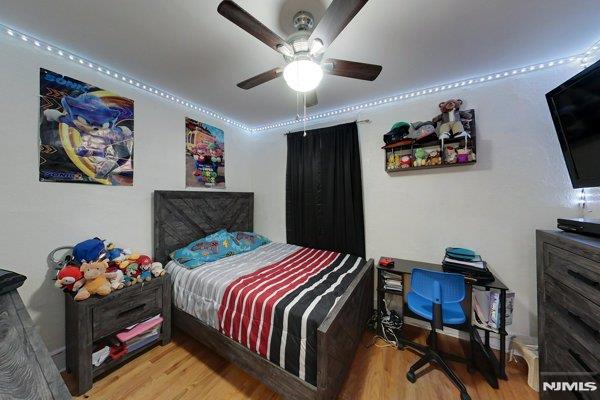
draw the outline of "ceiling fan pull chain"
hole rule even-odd
[[[303,109],[304,113],[303,118],[303,128],[304,134],[303,132],[303,137],[306,137],[307,133],[306,132],[306,114],[307,116],[306,109],[307,111],[306,102],[306,92],[304,92],[303,95]]]

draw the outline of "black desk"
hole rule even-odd
[[[475,341],[479,340],[477,330],[484,330],[484,355],[494,367],[496,377],[506,380],[507,376],[505,371],[506,361],[506,353],[505,349],[507,332],[506,331],[506,295],[508,288],[502,281],[496,278],[492,282],[484,283],[476,283],[466,277],[467,293],[463,306],[467,320],[463,325],[451,327],[463,331],[468,332],[471,338],[470,352],[468,360],[469,368],[473,367],[472,363]],[[424,319],[411,312],[408,308],[404,298],[406,291],[406,276],[411,274],[413,268],[419,268],[437,271],[443,271],[441,264],[435,264],[394,258],[394,266],[390,268],[377,266],[376,270],[377,276],[377,298],[378,310],[384,310],[383,300],[386,292],[402,296],[402,320],[406,316],[422,320]],[[472,286],[482,287],[487,290],[496,289],[500,291],[500,320],[498,329],[484,328],[472,323]],[[402,292],[384,289],[382,275],[384,273],[393,274],[401,277],[403,284]],[[498,360],[490,347],[490,332],[498,333],[500,341],[500,356]],[[492,386],[497,387],[497,383],[490,382],[490,377],[485,376]],[[378,325],[381,329],[380,321],[381,315],[378,311]]]

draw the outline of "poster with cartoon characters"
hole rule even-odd
[[[121,186],[133,186],[134,111],[134,101],[78,80],[44,69],[40,69],[40,181],[88,183]]]
[[[216,127],[187,118],[185,119],[186,139],[186,187],[225,188],[225,170],[224,147],[224,132]]]

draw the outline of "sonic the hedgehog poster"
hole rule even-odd
[[[40,181],[92,183],[105,185],[128,186],[133,185],[134,105],[133,101],[89,84],[45,69],[40,69]]]
[[[204,187],[224,189],[225,185],[224,133],[221,129],[215,127],[189,118],[185,118],[186,132],[186,187]]]

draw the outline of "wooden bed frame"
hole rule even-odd
[[[334,399],[339,393],[373,309],[373,260],[370,258],[318,329],[317,338],[317,387],[310,384],[255,353],[189,314],[174,307],[173,314],[174,324],[231,362],[237,365],[285,398],[294,399]],[[154,258],[166,264],[169,260],[169,253],[195,240],[224,228],[233,231],[253,231],[253,193],[198,191],[154,191]]]

